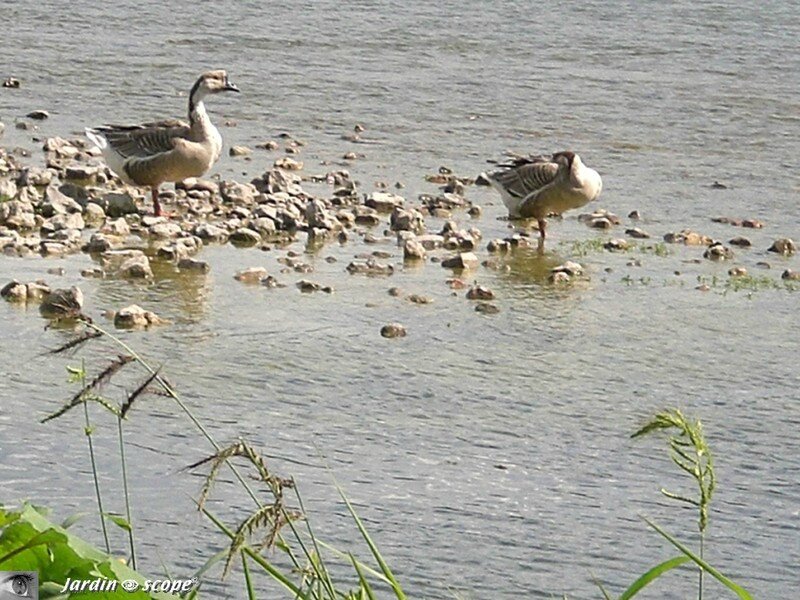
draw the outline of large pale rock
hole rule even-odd
[[[121,217],[127,214],[136,214],[138,211],[134,198],[128,192],[112,192],[104,196],[104,208],[107,215],[112,218],[116,218]]]
[[[149,260],[143,253],[141,256],[134,256],[123,261],[119,268],[117,275],[124,278],[135,279],[153,279],[153,274]]]
[[[382,212],[390,212],[399,207],[403,206],[406,200],[401,196],[385,192],[372,192],[366,199],[364,203],[366,206]]]
[[[476,255],[472,252],[462,252],[446,259],[441,262],[442,267],[459,270],[466,269],[477,269],[479,265],[479,261]]]
[[[121,329],[126,329],[147,328],[154,325],[158,325],[167,323],[153,312],[148,311],[137,305],[133,304],[118,311],[114,317],[114,326]]]

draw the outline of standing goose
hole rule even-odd
[[[218,130],[211,122],[203,102],[206,95],[222,92],[239,92],[239,88],[230,82],[225,70],[213,70],[200,75],[190,91],[188,108],[189,124],[175,119],[132,126],[110,125],[86,129],[86,135],[101,151],[109,167],[126,183],[151,188],[155,216],[162,216],[162,211],[158,198],[158,191],[161,183],[178,181],[191,177],[198,177],[207,172],[220,156],[222,147],[222,139]]]
[[[517,157],[510,163],[503,165],[506,169],[494,171],[487,175],[491,184],[500,194],[511,218],[537,218],[540,234],[540,248],[545,238],[546,217],[551,214],[559,215],[568,210],[578,208],[597,198],[601,194],[602,182],[600,175],[594,170],[585,166],[578,155],[571,151],[554,153],[550,159],[541,156],[535,157]]]

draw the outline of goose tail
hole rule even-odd
[[[85,134],[87,138],[101,150],[106,150],[108,146],[108,142],[104,135],[99,131],[95,129],[89,128],[85,128]]]

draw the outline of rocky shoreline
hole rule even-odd
[[[484,210],[465,197],[469,186],[487,184],[484,177],[460,177],[444,167],[424,178],[441,188],[437,194],[420,194],[415,203],[381,185],[382,189],[365,194],[347,170],[330,170],[314,175],[306,174],[303,162],[295,158],[304,143],[282,133],[285,155],[272,160],[272,166],[246,183],[230,180],[196,179],[184,181],[160,193],[160,200],[172,214],[168,217],[151,217],[146,191],[123,184],[102,161],[98,150],[83,139],[46,138],[41,144],[44,166],[27,165],[28,153],[21,149],[0,149],[0,248],[6,257],[22,256],[63,257],[82,252],[90,255],[99,266],[81,271],[81,276],[149,281],[154,279],[151,261],[169,261],[179,270],[204,274],[212,267],[195,256],[208,244],[229,244],[237,247],[286,250],[279,260],[285,272],[308,274],[314,268],[288,246],[304,237],[307,246],[360,244],[359,250],[342,272],[380,278],[391,276],[398,267],[389,261],[395,254],[371,249],[377,242],[389,240],[402,249],[403,265],[438,264],[447,269],[446,282],[453,290],[466,289],[465,298],[476,301],[476,311],[486,314],[498,313],[494,292],[482,285],[466,283],[482,268],[503,269],[502,257],[535,245],[535,230],[518,228],[507,237],[485,241],[478,226]],[[49,317],[78,312],[83,304],[80,290],[51,289],[44,281],[23,283],[11,280],[1,289],[4,299],[19,302],[41,302],[42,314]],[[687,229],[663,234],[663,243],[703,247],[703,258],[715,262],[734,260],[733,246],[745,250],[753,245],[747,237],[735,236],[726,243]],[[639,226],[639,211],[629,213],[625,236],[602,240],[602,251],[624,252],[653,238]],[[147,327],[165,322],[154,314],[134,305],[118,311],[115,323],[118,327]],[[589,228],[607,231],[622,227],[622,219],[609,212],[600,210],[578,216]],[[573,261],[552,267],[547,280],[555,286],[585,277],[583,267]],[[240,281],[274,287],[282,285],[265,270],[243,268],[237,276]],[[796,253],[796,244],[789,238],[776,238],[768,250],[786,256]],[[712,221],[753,229],[764,227],[758,220],[715,217]],[[295,283],[300,292],[333,292],[333,288],[302,278]],[[386,337],[402,337],[406,332],[401,324],[388,324],[380,333]],[[239,146],[230,149],[231,156],[249,156],[251,149]],[[786,268],[781,279],[791,281],[800,280],[800,274]],[[279,150],[281,144],[273,140],[260,146],[268,152]],[[746,276],[745,267],[731,267],[729,276]],[[425,219],[444,223],[431,229]],[[425,304],[422,296],[411,301]]]

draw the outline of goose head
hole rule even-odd
[[[580,160],[576,154],[571,151],[563,151],[552,154],[552,161],[564,166],[568,169],[571,169],[576,158]]]
[[[190,93],[190,112],[206,95],[224,92],[240,92],[239,88],[228,79],[227,73],[223,70],[213,70],[202,74],[194,84]]]

